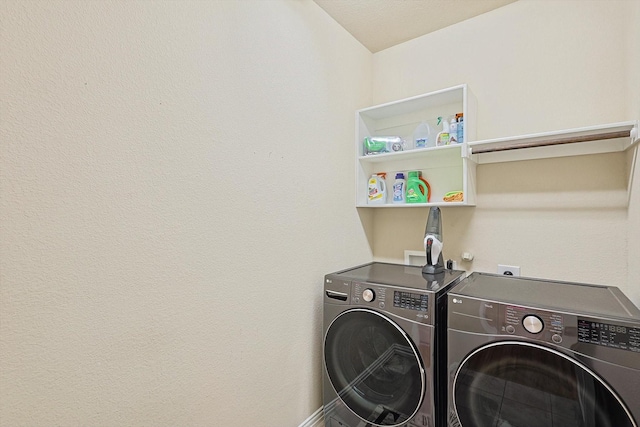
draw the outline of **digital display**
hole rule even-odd
[[[421,311],[427,311],[428,305],[428,295],[420,294],[416,294],[408,292],[404,292],[394,291],[394,307],[398,307],[403,308]]]
[[[629,327],[621,325],[602,323],[593,320],[578,318],[578,341],[580,342],[632,351],[640,353],[640,328]]]

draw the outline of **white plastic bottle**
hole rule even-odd
[[[384,175],[380,174],[373,174],[370,178],[368,182],[368,204],[386,204],[386,188]]]
[[[449,123],[446,118],[439,117],[438,120],[439,120],[438,124],[442,123],[442,131],[437,134],[436,141],[436,146],[441,146],[448,145],[449,143]]]
[[[406,181],[404,178],[404,174],[399,171],[396,175],[394,184],[393,185],[393,203],[398,204],[405,203]]]
[[[450,119],[449,134],[450,138],[450,142],[451,144],[461,142],[459,141],[458,140],[458,124],[455,117],[454,117]]]
[[[418,149],[430,147],[434,147],[435,144],[431,136],[431,129],[429,125],[423,120],[416,128],[414,131],[413,136],[414,147],[412,148]]]

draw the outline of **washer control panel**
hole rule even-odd
[[[386,287],[370,283],[353,282],[353,290],[352,301],[357,304],[370,303],[375,307],[380,308],[386,308],[386,297],[387,291]]]
[[[386,285],[367,282],[352,281],[349,301],[353,305],[357,305],[379,310],[397,315],[402,318],[414,321],[423,324],[433,324],[433,316],[432,309],[430,305],[431,299],[429,292],[422,292],[408,288],[390,287]]]
[[[502,326],[500,331],[504,334],[511,335],[525,336],[543,341],[559,344],[563,341],[564,325],[563,315],[557,313],[512,305],[502,306],[501,319]]]
[[[577,327],[578,341],[584,343],[630,351],[640,353],[640,327],[636,327],[606,322],[596,319],[578,318],[577,323]]]
[[[428,295],[424,294],[415,294],[410,292],[394,291],[394,306],[397,307],[426,312],[428,309]]]

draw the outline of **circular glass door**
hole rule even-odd
[[[610,387],[585,366],[561,353],[539,345],[521,342],[501,342],[482,347],[470,354],[461,364],[456,374],[454,384],[454,398],[455,410],[462,427],[637,427],[628,410]]]
[[[326,333],[324,347],[325,365],[331,382],[341,400],[359,417],[371,424],[382,426],[393,426],[402,424],[415,415],[423,400],[425,388],[425,376],[423,367],[414,344],[402,329],[389,319],[373,311],[364,309],[354,309],[342,313],[332,322]]]

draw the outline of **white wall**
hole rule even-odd
[[[0,426],[151,425],[296,426],[320,405],[320,292],[323,273],[370,260],[372,247],[376,258],[402,261],[403,249],[419,249],[427,211],[418,209],[353,210],[353,112],[358,108],[467,82],[479,100],[478,138],[488,138],[640,118],[639,4],[632,1],[521,1],[373,56],[309,0],[235,2],[29,1],[0,1]],[[640,304],[640,193],[638,160],[629,209],[625,206],[627,156],[613,155],[480,166],[477,208],[444,208],[446,256],[456,258],[463,249],[473,251],[477,259],[465,269],[493,271],[498,262],[520,265],[525,275],[616,284]],[[603,248],[601,259],[593,256],[594,240]]]
[[[477,138],[484,139],[640,119],[638,72],[640,33],[637,26],[640,3],[632,1],[552,1],[520,0],[497,10],[374,54],[374,103],[381,103],[468,82],[478,101]],[[467,270],[496,272],[498,263],[521,266],[522,275],[618,285],[636,304],[640,305],[640,272],[638,268],[640,223],[638,215],[640,194],[638,167],[630,204],[627,209],[628,156],[623,153],[477,166],[477,206],[473,208],[447,208],[443,209],[445,256],[459,261],[462,250],[475,254],[474,262],[459,264]],[[427,209],[384,209],[374,213],[373,247],[375,259],[401,261],[405,249],[420,250]]]
[[[629,271],[628,280],[628,291],[634,295],[636,304],[640,305],[640,249],[640,157],[637,148],[633,153],[629,153],[629,164],[635,166],[633,187],[631,191],[632,196],[629,204],[628,221],[628,267]],[[629,100],[629,109],[633,117],[640,119],[640,77],[640,24],[640,2],[635,2],[635,8],[627,14],[627,28],[629,29],[627,49],[630,64],[627,78],[630,95]]]
[[[353,111],[371,104],[371,54],[309,0],[233,2],[227,1],[109,1],[0,1],[0,130],[1,134],[0,185],[0,426],[294,426],[320,406],[320,364],[321,290],[323,274],[372,259],[363,223],[353,206]]]

